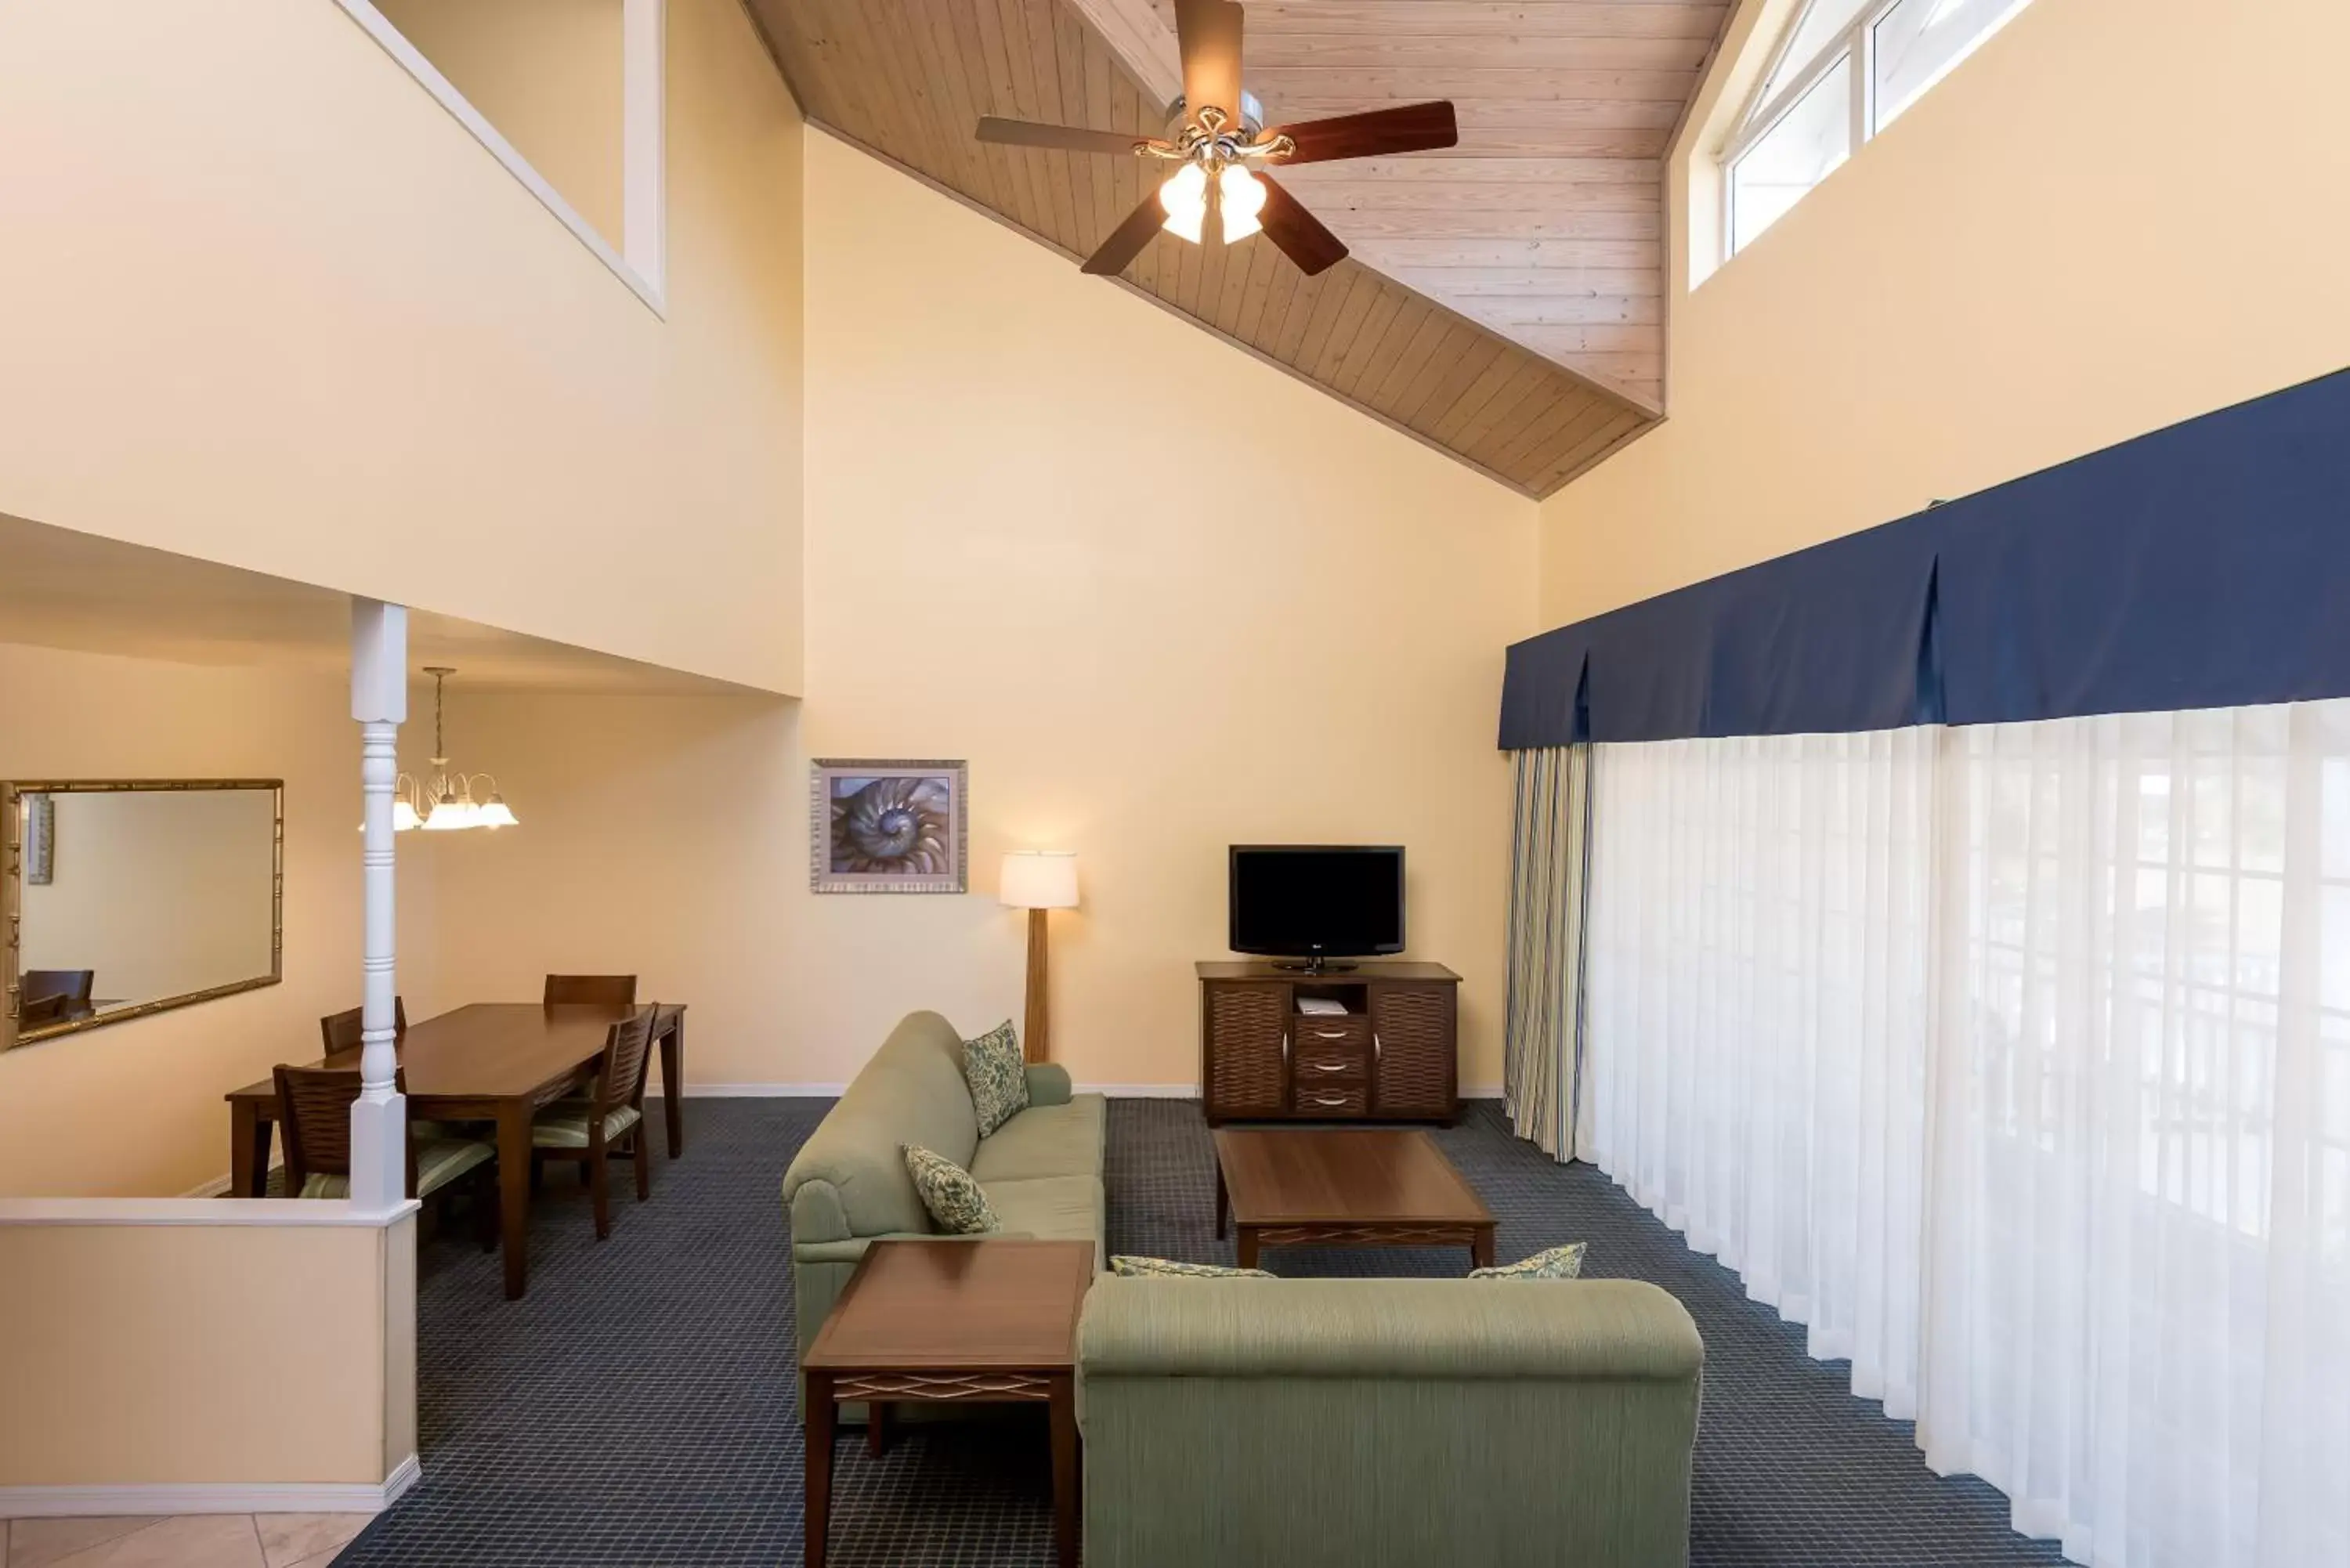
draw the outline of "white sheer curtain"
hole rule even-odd
[[[1902,1416],[1915,1413],[1924,1123],[1935,732],[1690,741],[1596,748],[1586,1032],[1594,1158],[1643,1203],[1744,1277],[1751,1294],[1807,1326],[1812,1355],[1853,1360],[1855,1386]]]
[[[1852,1357],[1856,1389],[1917,1420],[1930,1466],[1981,1474],[2013,1499],[2015,1525],[2100,1568],[2296,1568],[2350,1563],[2350,702],[1970,728],[1600,748],[1596,756],[1586,1051],[1600,1165],[1809,1332],[1814,1355]]]

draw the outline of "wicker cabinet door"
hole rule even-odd
[[[1373,1063],[1373,1115],[1400,1116],[1450,1116],[1455,1110],[1455,990],[1451,986],[1382,986],[1373,988],[1371,1010],[1375,1045]]]
[[[1284,1109],[1287,1098],[1287,1061],[1288,986],[1279,982],[1228,982],[1207,985],[1204,994],[1207,1109],[1213,1117],[1277,1115]]]

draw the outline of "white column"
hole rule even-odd
[[[352,602],[352,712],[361,727],[364,844],[362,1094],[351,1109],[351,1199],[361,1211],[387,1211],[406,1200],[406,1106],[395,1085],[395,879],[392,801],[397,774],[397,733],[407,706],[406,608],[355,597]]]

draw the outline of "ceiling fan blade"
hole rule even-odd
[[[1284,166],[1452,148],[1459,140],[1454,107],[1450,101],[1439,100],[1268,128],[1259,141],[1285,134],[1295,145],[1295,152],[1278,161]]]
[[[1196,120],[1200,109],[1211,106],[1221,109],[1236,128],[1242,119],[1242,62],[1244,8],[1232,0],[1176,0],[1175,9],[1187,115]]]
[[[1266,198],[1257,218],[1265,234],[1307,276],[1318,275],[1348,254],[1346,245],[1275,181],[1259,170],[1254,175],[1266,190]]]
[[[1131,155],[1139,146],[1154,144],[1154,139],[1139,137],[1129,133],[1017,120],[985,115],[978,120],[975,135],[978,141],[1078,151]]]
[[[1145,198],[1080,266],[1083,273],[1098,275],[1115,275],[1122,272],[1142,251],[1160,228],[1165,215],[1155,191]]]

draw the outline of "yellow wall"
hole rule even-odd
[[[509,755],[499,772],[526,826],[493,842],[432,846],[436,897],[466,911],[472,940],[441,949],[439,984],[452,995],[528,995],[546,968],[635,968],[651,992],[693,1004],[690,1073],[702,1083],[836,1083],[850,1077],[904,1011],[936,1006],[975,1033],[1021,1008],[1023,918],[994,900],[997,857],[1010,847],[1064,846],[1080,853],[1086,907],[1054,917],[1055,1052],[1084,1082],[1175,1085],[1197,1081],[1196,960],[1224,954],[1224,846],[1232,841],[1397,841],[1409,846],[1411,950],[1464,973],[1465,1083],[1497,1083],[1509,794],[1492,735],[1503,644],[1533,628],[1533,508],[1523,500],[822,135],[808,138],[808,701],[452,697],[452,721]],[[807,890],[807,758],[962,756],[971,762],[971,896],[816,897]]]
[[[378,8],[616,251],[622,243],[622,0],[379,0]]]
[[[316,1059],[320,1015],[357,1004],[360,987],[359,749],[346,682],[305,674],[200,667],[0,644],[0,778],[276,777],[286,780],[284,983],[0,1052],[0,1195],[172,1196],[225,1173],[228,1160],[227,1091],[266,1076],[274,1063]],[[412,1003],[432,1000],[432,861],[410,833],[400,839],[400,981]],[[405,760],[412,771],[429,747],[429,711],[403,733]]]
[[[2161,426],[2350,364],[2350,291],[2342,285],[2350,153],[2338,127],[2339,62],[2350,54],[2350,7],[2331,0],[2217,6],[2205,0],[2037,0],[1744,252],[1671,305],[1669,421],[1544,504],[1542,624],[1559,624],[1898,516]]]
[[[159,1221],[22,1220],[28,1206],[0,1200],[0,1488],[231,1484],[377,1486],[414,1452],[414,1217],[390,1224],[328,1220],[327,1204],[303,1205],[302,1225],[275,1225],[229,1204],[147,1206]]]
[[[798,115],[737,0],[671,0],[668,40],[668,319],[655,315],[338,7],[323,0],[21,0],[0,9],[0,298],[39,304],[0,313],[0,511],[771,689],[796,691],[800,678],[800,138]]]

